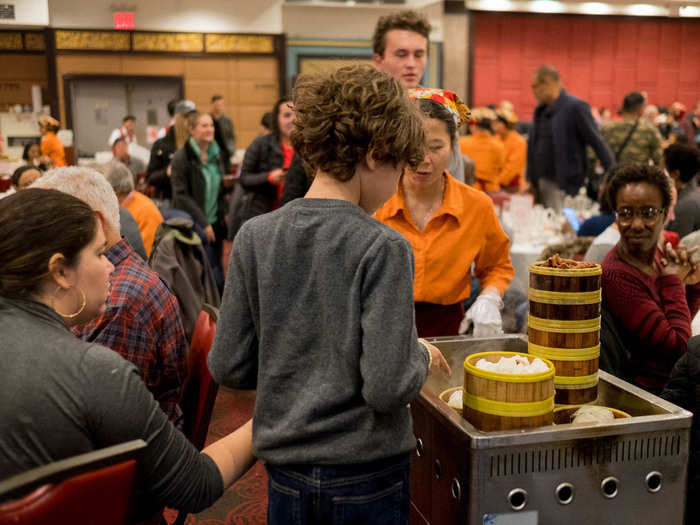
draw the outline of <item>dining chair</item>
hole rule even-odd
[[[135,440],[54,462],[0,481],[0,525],[36,525],[50,523],[54,525],[72,525],[78,523],[85,525],[122,525],[128,523],[130,516],[130,506],[135,486],[137,462],[147,443],[142,440]]]

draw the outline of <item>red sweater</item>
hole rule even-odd
[[[691,334],[691,321],[700,308],[700,284],[685,287],[677,276],[651,276],[627,264],[619,258],[617,246],[608,253],[602,264],[602,282],[604,303],[622,328],[638,342],[629,349],[632,357],[630,373],[635,384],[655,394],[660,393],[668,379],[674,363],[686,350],[688,340]]]

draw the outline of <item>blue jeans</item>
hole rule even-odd
[[[409,520],[410,495],[409,486],[410,454],[402,455],[363,464],[328,466],[316,466],[306,465],[279,467],[266,464],[269,477],[268,488],[269,499],[267,521],[268,525],[407,525]]]

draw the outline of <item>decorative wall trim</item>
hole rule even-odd
[[[157,54],[180,54],[192,56],[203,56],[208,54],[225,55],[276,55],[281,56],[283,52],[279,44],[281,35],[177,32],[131,31],[107,30],[73,30],[55,29],[54,33],[56,38],[56,49],[59,54],[93,52],[127,52]],[[33,42],[33,46],[39,45]]]
[[[219,34],[209,33],[205,35],[205,50],[209,53],[272,53],[276,50],[273,36],[245,35]]]
[[[24,41],[25,49],[31,51],[46,51],[46,44],[43,32],[24,32]]]
[[[7,53],[43,53],[46,48],[43,31],[33,31],[29,30],[25,31],[17,30],[0,30],[0,52]]]
[[[55,30],[56,47],[57,51],[70,50],[111,51],[129,51],[131,46],[130,39],[130,34],[125,32],[101,31],[79,31]]]
[[[0,50],[7,50],[20,51],[24,48],[23,44],[22,33],[20,32],[2,32],[0,35]]]
[[[204,35],[201,33],[170,33],[166,32],[156,33],[134,32],[132,51],[169,52],[177,52],[200,53],[204,51]]]

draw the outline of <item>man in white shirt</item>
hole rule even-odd
[[[128,115],[123,118],[121,127],[113,130],[109,137],[108,142],[110,149],[113,147],[115,141],[120,138],[123,138],[127,144],[137,144],[137,139],[135,133],[135,123],[136,117],[132,115]]]

